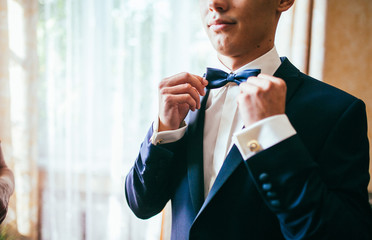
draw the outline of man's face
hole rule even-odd
[[[242,54],[248,54],[252,51],[259,51],[264,48],[272,47],[274,39],[278,14],[276,9],[278,0],[200,0],[200,9],[202,17],[203,25],[212,44],[219,54],[230,57],[238,57]]]

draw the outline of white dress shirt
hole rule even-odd
[[[237,108],[237,97],[239,93],[239,87],[234,83],[229,83],[220,88],[211,90],[206,104],[205,121],[204,129],[203,150],[204,184],[204,197],[206,198],[219,172],[228,153],[235,143],[245,161],[258,152],[253,151],[248,144],[253,141],[259,145],[259,150],[264,150],[280,142],[296,133],[285,114],[277,115],[259,121],[243,129],[244,124]],[[265,54],[235,71],[236,73],[246,69],[261,69],[261,72],[272,76],[281,64],[280,59],[275,47]],[[154,133],[152,137],[152,144],[159,144],[177,141],[184,136],[187,125],[177,130],[171,131],[158,132],[158,121],[155,121],[153,125]],[[225,71],[232,72],[219,62],[215,67]]]

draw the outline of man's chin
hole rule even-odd
[[[212,40],[213,46],[216,51],[220,54],[225,56],[229,56],[231,54],[233,47],[230,40],[229,42],[227,38],[220,37],[222,38],[217,38]]]

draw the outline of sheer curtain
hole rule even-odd
[[[37,1],[33,0],[26,1],[16,0],[0,0],[0,123],[0,136],[6,162],[13,171],[15,176],[15,192],[11,198],[7,217],[2,226],[3,230],[0,234],[1,238],[10,239],[23,239],[20,234],[36,239],[37,235],[38,194],[37,189],[38,176],[37,165],[37,146],[36,137],[38,132],[37,123],[38,112],[37,107],[37,91],[38,69],[37,42],[36,31],[38,18],[37,9]]]
[[[280,56],[287,56],[295,66],[305,73],[321,80],[323,76],[324,54],[325,50],[324,46],[326,14],[326,9],[327,1],[321,0],[302,0],[300,1],[296,1],[293,7],[285,13],[283,13],[279,22],[276,37],[276,45]]]
[[[157,112],[157,84],[162,78],[181,71],[190,71],[197,74],[202,74],[207,61],[210,57],[208,43],[200,25],[197,1],[147,0],[64,0],[44,0],[40,1],[39,39],[39,50],[41,74],[40,109],[41,113],[39,144],[42,192],[41,217],[41,239],[111,239],[159,239],[160,231],[160,215],[146,222],[136,219],[127,206],[124,194],[124,180],[137,155],[140,144]]]

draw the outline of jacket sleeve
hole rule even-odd
[[[141,145],[139,154],[133,166],[126,177],[125,186],[125,193],[128,204],[131,209],[137,217],[144,219],[150,218],[161,211],[172,196],[174,187],[177,182],[177,178],[183,169],[182,165],[184,161],[179,157],[184,148],[184,139],[182,138],[176,142],[158,145],[153,145],[150,139],[153,133],[152,126]]]
[[[317,157],[311,156],[298,135],[293,136],[268,149],[257,154],[246,161],[247,167],[264,201],[279,220],[282,232],[286,239],[355,239],[372,239],[372,216],[371,209],[368,203],[368,195],[367,188],[369,181],[369,145],[367,135],[367,123],[364,103],[356,99],[346,110],[333,126],[322,149]]]

